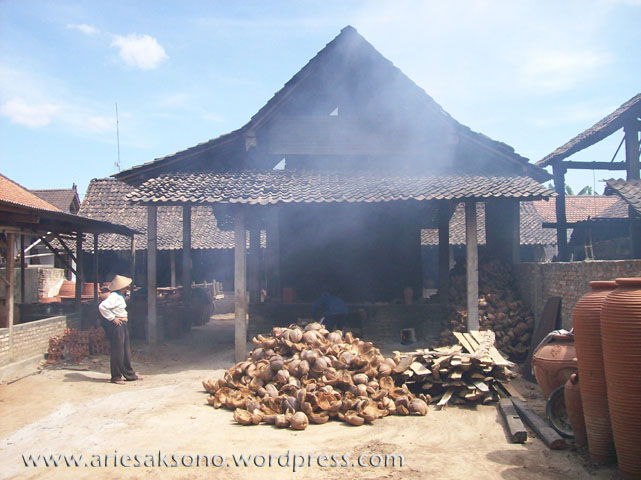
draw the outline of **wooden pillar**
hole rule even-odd
[[[254,217],[250,227],[250,232],[248,275],[249,298],[250,303],[258,303],[260,300],[260,282],[259,273],[260,265],[259,261],[260,251],[260,225],[258,217]]]
[[[83,233],[78,230],[76,238],[76,274],[75,297],[75,306],[77,311],[80,312],[81,310],[81,303],[82,285],[84,277],[83,272],[83,257],[84,257],[82,248],[83,242]]]
[[[173,250],[170,250],[170,285],[173,287],[177,286],[176,285],[176,259],[175,250],[171,249]]]
[[[282,294],[281,290],[280,273],[280,248],[279,211],[277,207],[273,207],[268,215],[268,220],[266,254],[266,267],[268,271],[268,275],[267,292],[270,297],[275,298],[280,298]]]
[[[553,173],[555,189],[557,194],[556,201],[556,215],[557,231],[558,261],[564,262],[569,261],[569,254],[566,225],[567,221],[566,215],[565,194],[565,177],[566,169],[560,162],[553,166]]]
[[[133,287],[136,283],[136,261],[135,256],[136,258],[136,252],[135,235],[131,235],[131,242],[130,247],[131,251],[130,266],[130,276],[132,279],[132,294],[133,292]]]
[[[156,294],[157,280],[157,208],[154,204],[147,207],[147,221],[148,219],[147,233],[147,308],[148,312],[147,317],[147,342],[151,344],[156,344],[159,339],[159,332],[157,314]]]
[[[94,243],[93,252],[94,256],[93,260],[94,280],[94,301],[97,302],[98,298],[99,272],[99,265],[98,250],[98,246],[99,234],[94,233]]]
[[[13,328],[14,322],[14,253],[15,235],[12,233],[6,233],[7,246],[6,267],[6,273],[8,282],[6,292],[6,304],[7,324],[9,331],[9,362],[13,361],[14,353]]]
[[[478,246],[477,229],[476,202],[473,200],[466,200],[465,205],[466,237],[466,260],[467,282],[467,324],[466,326],[468,331],[479,329],[478,294]]]
[[[235,210],[235,228],[234,233],[235,251],[234,274],[235,310],[235,358],[236,362],[240,362],[246,359],[246,316],[247,312],[246,291],[246,243],[245,220],[245,211],[243,206],[237,206]]]
[[[639,136],[639,121],[633,121],[624,127],[627,173],[627,180],[640,179]],[[628,206],[628,212],[630,231],[630,236],[631,258],[641,258],[641,219],[632,206]]]
[[[183,300],[186,304],[190,303],[191,297],[192,271],[191,246],[191,205],[183,205],[183,249],[182,270]]]
[[[447,306],[449,303],[449,263],[449,223],[451,216],[451,208],[449,202],[445,201],[440,201],[438,209],[438,237],[439,241],[438,250],[438,291],[439,301],[442,306]]]
[[[22,233],[20,236],[20,273],[21,271],[20,277],[21,281],[20,282],[20,300],[21,304],[25,304],[25,237]]]

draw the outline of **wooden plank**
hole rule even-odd
[[[505,381],[496,382],[496,384],[502,389],[505,394],[504,396],[516,398],[524,402],[526,401],[519,391],[510,383]]]
[[[246,359],[246,316],[247,312],[246,291],[246,241],[245,218],[245,209],[241,206],[237,206],[235,210],[235,221],[234,238],[235,244],[234,269],[235,313],[235,358],[236,362],[240,362]]]
[[[459,332],[453,332],[454,335],[461,344],[468,352],[469,354],[474,353],[474,349],[463,333]]]
[[[498,407],[501,414],[504,419],[509,435],[511,443],[524,443],[527,439],[527,431],[516,411],[515,407],[510,399],[501,399],[499,402]]]
[[[465,338],[470,345],[472,347],[473,351],[472,353],[476,352],[479,348],[480,346],[478,342],[473,338],[471,334],[467,332],[463,334]]]
[[[557,229],[558,261],[569,261],[569,253],[567,237],[567,230],[563,227],[561,225],[567,222],[565,200],[565,175],[566,171],[564,167],[558,163],[553,165],[554,186],[557,196],[555,204],[556,212]]]
[[[466,326],[468,331],[473,330],[478,330],[479,326],[478,293],[478,244],[477,231],[476,202],[472,200],[467,200],[465,204],[466,238],[466,251],[467,295],[467,313]]]
[[[526,403],[516,398],[512,398],[513,403],[522,420],[535,431],[535,432],[548,447],[553,450],[561,450],[566,448],[565,440],[540,417],[528,407]]]
[[[489,353],[492,359],[497,366],[502,366],[507,367],[514,366],[515,364],[506,360],[499,352],[493,344],[489,349]],[[485,335],[485,332],[475,331],[471,331],[470,334],[480,343]]]

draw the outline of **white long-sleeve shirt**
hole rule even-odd
[[[107,298],[99,304],[99,311],[104,318],[109,321],[113,321],[116,317],[120,317],[127,321],[128,315],[126,309],[126,302],[124,296],[117,292],[111,292]]]

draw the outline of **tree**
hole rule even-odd
[[[567,195],[574,195],[574,193],[571,187],[567,184],[565,184],[565,191]]]
[[[593,195],[593,190],[591,186],[585,186],[579,191],[578,195]]]

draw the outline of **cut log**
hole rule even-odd
[[[527,439],[527,432],[511,400],[509,399],[503,399],[499,401],[499,410],[505,420],[511,443],[524,443]]]
[[[527,423],[550,449],[555,450],[561,450],[566,448],[565,440],[540,417],[528,407],[526,403],[516,398],[512,398],[512,401],[521,418]]]

